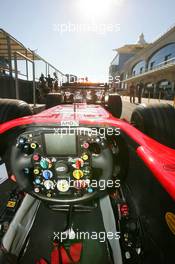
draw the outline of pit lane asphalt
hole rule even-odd
[[[122,110],[122,114],[121,118],[123,118],[129,121],[130,121],[131,115],[133,111],[137,106],[137,104],[131,104],[131,103],[124,100],[122,100],[123,105]]]

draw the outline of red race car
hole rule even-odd
[[[166,264],[173,263],[174,259],[175,237],[175,155],[175,130],[174,126],[175,112],[174,108],[168,105],[151,106],[147,107],[141,105],[134,110],[131,119],[131,124],[115,117],[102,106],[83,103],[61,104],[33,116],[28,105],[20,101],[11,101],[2,99],[0,103],[1,123],[0,127],[1,161],[0,166],[1,178],[9,176],[15,183],[16,191],[11,194],[1,218],[1,231],[3,235],[0,254],[0,263],[38,263],[64,264],[69,263],[94,264],[121,263]]]

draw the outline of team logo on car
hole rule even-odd
[[[61,121],[61,126],[66,126],[70,127],[79,126],[79,121],[78,121],[72,120],[74,121]]]

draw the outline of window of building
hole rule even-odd
[[[146,64],[144,60],[140,61],[136,64],[135,65],[132,70],[132,75],[135,76],[141,74],[143,72],[144,72]]]
[[[166,65],[167,61],[171,59],[171,54],[169,54],[165,56],[165,63]]]
[[[150,71],[151,67],[151,65],[154,61],[154,65],[152,65],[152,68],[156,66],[157,65],[161,66],[162,64],[162,66],[169,60],[173,58],[175,58],[175,43],[171,43],[159,49],[155,52],[154,52],[148,61],[148,68]]]
[[[111,65],[119,65],[119,54],[117,54],[111,63]]]
[[[155,65],[155,61],[152,61],[150,65],[150,70],[152,70],[153,69]]]

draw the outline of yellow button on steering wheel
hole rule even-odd
[[[40,173],[39,169],[34,169],[34,171],[33,171],[35,175],[38,175]]]
[[[73,177],[78,180],[82,178],[84,175],[82,170],[74,170],[73,173]]]
[[[84,154],[82,157],[82,159],[85,161],[89,159],[87,158],[89,158],[87,154]]]
[[[31,143],[31,145],[30,145],[32,149],[36,149],[37,148],[37,144],[35,143]]]

